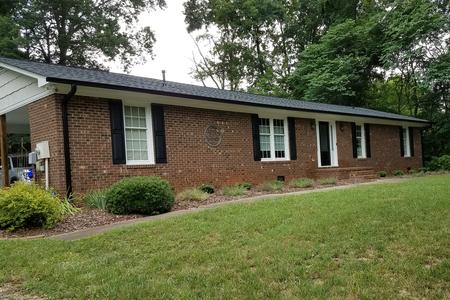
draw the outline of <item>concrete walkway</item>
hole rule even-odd
[[[92,236],[109,231],[114,229],[128,227],[136,224],[158,220],[165,219],[197,212],[218,207],[240,203],[249,203],[278,197],[282,197],[300,195],[312,193],[325,192],[333,190],[339,190],[352,188],[360,186],[371,185],[383,183],[396,183],[407,180],[409,178],[392,178],[388,179],[382,179],[370,182],[359,183],[315,189],[279,194],[269,194],[246,198],[238,199],[230,201],[211,204],[192,209],[175,211],[159,215],[145,217],[137,219],[129,220],[110,224],[96,227],[88,228],[76,231],[51,236],[47,237],[50,239],[72,241]]]

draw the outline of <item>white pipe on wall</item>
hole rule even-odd
[[[46,158],[45,161],[45,167],[44,165],[45,171],[45,187],[47,191],[49,188],[49,177],[48,162],[48,158]]]

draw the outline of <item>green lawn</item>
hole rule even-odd
[[[413,178],[402,183],[365,186],[358,188],[287,197],[247,204],[232,205],[175,218],[144,224],[75,242],[68,242],[44,240],[0,242],[0,282],[20,282],[24,288],[34,293],[52,298],[152,299],[157,298],[343,298],[450,298],[450,175]]]

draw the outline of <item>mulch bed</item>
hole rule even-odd
[[[247,191],[245,195],[233,197],[223,195],[220,191],[210,195],[206,200],[202,201],[188,201],[176,202],[172,208],[172,211],[181,210],[192,209],[211,204],[226,202],[234,200],[252,197],[269,194],[281,194],[301,191],[317,189],[321,189],[333,186],[339,186],[357,183],[366,182],[372,181],[373,180],[353,179],[346,180],[340,180],[334,185],[321,185],[315,182],[314,186],[307,188],[295,188],[285,185],[282,190],[278,191],[265,192],[263,191],[251,190]]]
[[[42,236],[42,237],[65,233],[98,226],[110,224],[122,221],[141,218],[144,215],[117,215],[111,214],[103,210],[82,207],[80,212],[74,215],[66,217],[63,221],[59,222],[54,228],[50,229],[35,228],[27,229],[21,229],[11,232],[0,230],[0,239],[35,237]],[[316,185],[309,188],[293,188],[286,186],[281,190],[276,192],[269,192],[250,190],[244,195],[235,197],[225,196],[219,192],[212,194],[204,201],[190,201],[176,202],[172,208],[172,211],[191,209],[211,204],[231,201],[234,200],[268,194],[280,194],[292,192],[330,187],[330,185]],[[335,186],[346,185],[358,182],[371,181],[369,180],[339,180]]]
[[[14,238],[21,237],[44,236],[49,236],[94,227],[118,222],[143,217],[142,215],[115,215],[99,209],[94,209],[82,207],[79,213],[67,217],[62,221],[57,224],[54,228],[50,229],[35,228],[27,229],[21,229],[11,232],[0,230],[0,238]]]

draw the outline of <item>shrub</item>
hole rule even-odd
[[[228,186],[224,187],[223,190],[223,194],[226,196],[238,196],[245,195],[245,194],[248,189],[244,186],[237,184],[239,185]]]
[[[289,185],[292,187],[301,188],[305,188],[310,187],[314,185],[314,180],[307,178],[298,178],[290,181]]]
[[[72,196],[71,194],[71,196],[64,198],[61,203],[61,207],[63,215],[74,215],[80,211],[80,209],[74,206],[73,203],[74,202]]]
[[[107,200],[107,190],[96,190],[94,191],[88,192],[88,193],[84,195],[83,199],[85,204],[89,207],[101,209],[106,210]]]
[[[450,155],[443,155],[439,157],[433,157],[429,163],[428,162],[427,168],[432,171],[446,170],[449,171],[450,169]]]
[[[337,179],[334,177],[327,177],[329,178],[324,178],[319,180],[319,183],[322,185],[336,185],[337,183]]]
[[[213,194],[215,191],[215,189],[213,185],[207,184],[203,184],[198,188],[202,191],[209,194]]]
[[[209,196],[209,194],[203,191],[198,188],[190,188],[192,189],[188,189],[181,192],[177,195],[177,200],[182,201],[202,201],[206,200]]]
[[[170,210],[174,202],[174,198],[172,190],[168,182],[158,177],[152,176],[150,177],[134,177],[126,178],[113,185],[106,193],[106,207],[108,211],[117,214],[126,214],[135,213],[149,215],[157,214],[166,212]]]
[[[64,214],[63,208],[60,200],[44,189],[37,185],[33,184],[28,184],[21,182],[16,182],[9,188],[4,188],[0,190],[0,228],[4,228],[10,230],[27,227],[41,227],[50,228],[63,218]]]
[[[248,182],[241,182],[243,183],[239,183],[238,186],[246,190],[250,190],[252,188],[252,184]]]
[[[284,182],[276,180],[272,180],[274,181],[268,181],[264,182],[258,186],[258,190],[269,192],[278,191],[282,190],[283,186],[284,186]]]
[[[395,170],[393,173],[394,176],[403,176],[404,174],[404,172],[400,170]]]
[[[378,174],[379,177],[386,177],[387,176],[387,172],[385,171],[379,171]]]

